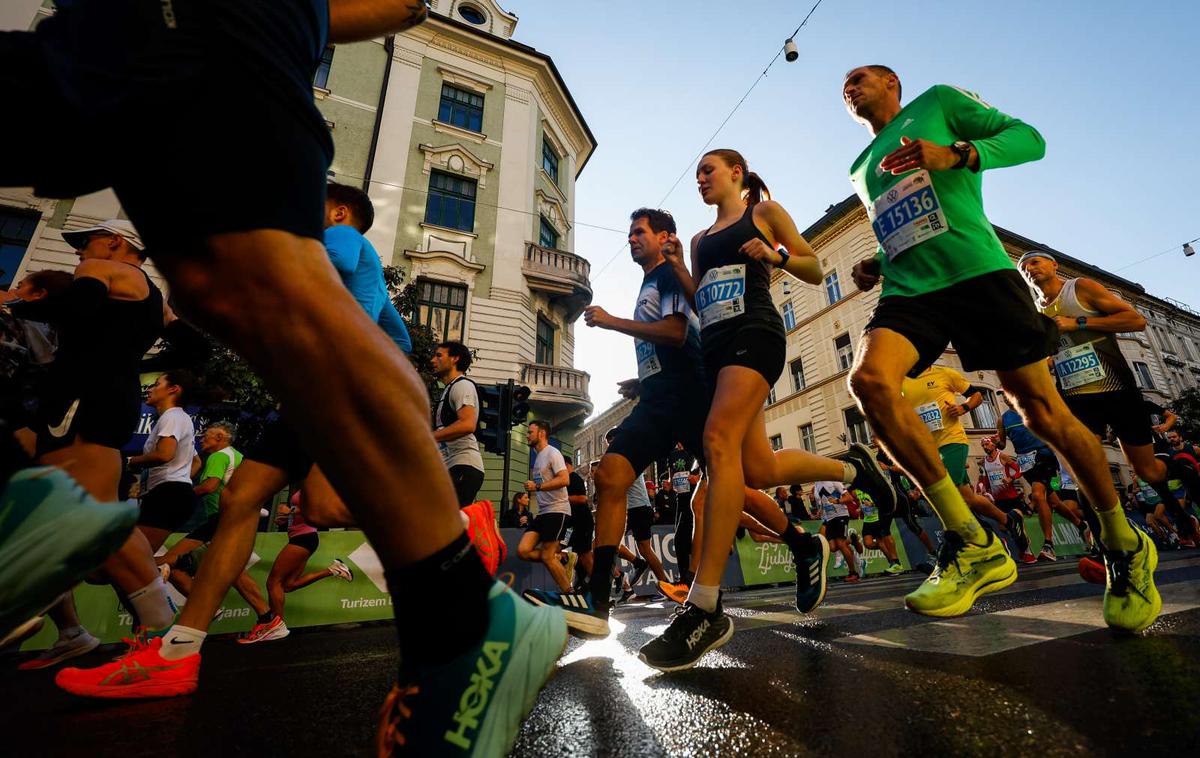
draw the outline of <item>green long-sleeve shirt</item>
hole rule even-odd
[[[852,164],[849,177],[871,220],[880,248],[884,280],[882,296],[912,296],[939,290],[969,278],[1014,267],[982,209],[981,175],[984,170],[1011,166],[1043,158],[1046,143],[1034,128],[990,106],[974,94],[948,85],[935,85],[909,103],[888,123]],[[878,168],[884,157],[901,146],[901,136],[947,145],[962,139],[973,143],[979,155],[979,170],[911,171],[897,177]]]

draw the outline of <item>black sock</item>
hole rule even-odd
[[[275,616],[275,614],[269,610],[264,613],[258,615],[258,624],[264,624],[270,622]]]
[[[780,534],[780,537],[798,559],[810,556],[813,552],[815,540],[810,534],[802,534],[795,529],[794,525],[789,522],[785,528]]]
[[[414,622],[410,620],[396,624],[402,655],[417,660],[439,663],[446,662],[463,653],[483,637],[489,622],[488,594],[494,584],[467,535],[465,531],[447,546],[414,564],[384,571],[397,614],[424,613],[436,608],[437,623]]]
[[[592,573],[589,583],[592,605],[598,609],[608,609],[610,605],[610,593],[613,582],[612,574],[617,552],[617,545],[595,546]]]

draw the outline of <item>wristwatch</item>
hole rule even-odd
[[[539,482],[535,483],[535,487],[536,491],[540,492],[541,490],[541,484],[542,483]]]
[[[970,158],[970,154],[972,145],[968,142],[959,140],[953,143],[950,147],[959,155],[959,160],[950,168],[955,169],[961,169],[967,166]]]
[[[1088,318],[1085,316],[1081,316],[1076,318],[1077,330],[1084,330],[1087,328]]]
[[[970,409],[968,404],[964,403],[959,405],[963,415],[969,414]]]

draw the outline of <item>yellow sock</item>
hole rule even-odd
[[[1101,524],[1101,539],[1106,547],[1110,549],[1129,551],[1135,550],[1138,545],[1138,537],[1129,524],[1123,510],[1119,504],[1106,511],[1096,511]]]
[[[987,537],[981,525],[970,510],[958,488],[948,476],[923,490],[946,529],[956,532],[969,544],[980,545],[987,544]]]

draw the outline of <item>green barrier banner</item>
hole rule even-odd
[[[745,586],[795,582],[795,569],[790,551],[786,544],[756,541],[747,533],[737,541],[736,548]],[[855,560],[859,565],[861,575],[880,574],[889,566],[886,557],[879,549],[864,548],[862,555],[855,553]],[[839,552],[833,551],[826,575],[833,577],[847,576],[849,572],[843,556]],[[911,568],[903,543],[898,534],[897,526],[894,522],[891,527],[891,533],[894,538],[898,557],[904,569]],[[819,533],[821,526],[821,521],[804,521],[802,525],[807,533]],[[861,535],[863,523],[859,520],[852,520],[849,525]]]
[[[1067,520],[1054,512],[1052,516],[1052,525],[1054,550],[1057,557],[1068,557],[1086,555],[1088,550],[1077,528]],[[1026,532],[1030,543],[1029,549],[1036,556],[1044,545],[1045,537],[1037,517],[1026,517],[1024,520]]]
[[[294,628],[328,624],[392,619],[392,603],[378,558],[359,531],[320,532],[320,543],[316,552],[309,557],[305,572],[318,571],[328,566],[334,558],[341,558],[355,573],[354,581],[350,583],[336,577],[322,579],[286,595],[285,619],[288,626]],[[110,587],[84,584],[77,588],[74,594],[79,615],[85,627],[105,643],[115,642],[130,636],[131,617],[119,603]],[[265,583],[275,558],[287,543],[287,535],[280,533],[258,533],[247,571],[266,599]],[[236,591],[231,590],[221,605],[223,613],[210,627],[209,634],[236,633],[249,630],[256,621],[256,615]],[[54,643],[58,635],[52,623],[47,623],[46,628],[24,643],[22,650],[45,649]],[[172,599],[182,608],[186,599],[171,586]],[[167,548],[180,537],[174,534],[167,542]]]

